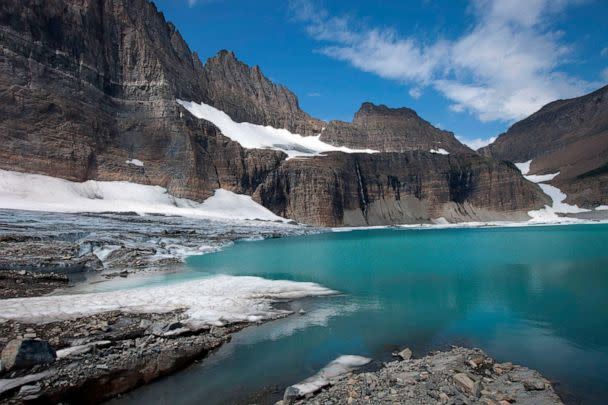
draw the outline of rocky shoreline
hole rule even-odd
[[[0,319],[0,399],[0,403],[51,402],[99,403],[188,366],[230,339],[232,333],[252,324],[244,322],[212,327],[188,322],[183,310],[164,313],[129,313],[114,311],[69,320],[44,323],[31,323]],[[127,213],[72,214],[0,210],[0,299],[35,297],[60,292],[68,293],[73,285],[86,280],[98,282],[111,278],[151,272],[178,270],[185,256],[217,250],[237,240],[246,238],[263,239],[315,231],[310,228],[295,225],[256,221],[210,221],[177,217],[143,216]],[[39,353],[41,346],[47,352]]]
[[[223,327],[193,327],[186,322],[183,313],[175,311],[167,314],[128,314],[120,312],[111,312],[73,320],[40,324],[32,324],[9,321],[0,323],[0,345],[3,349],[0,376],[0,401],[4,403],[20,403],[32,401],[47,403],[99,403],[186,367],[229,340],[232,333],[249,324],[234,324]],[[48,342],[50,350],[35,344],[34,342]],[[36,358],[38,363],[32,366],[27,360]]]
[[[420,359],[412,359],[408,348],[401,352],[402,360],[386,363],[378,370],[366,372],[351,372],[327,381],[326,385],[317,392],[310,393],[304,398],[298,398],[297,391],[288,389],[280,405],[294,404],[327,405],[376,404],[464,404],[505,405],[513,404],[544,405],[563,404],[549,381],[536,371],[510,363],[498,363],[479,349],[470,349],[455,346],[450,351],[434,352]]]

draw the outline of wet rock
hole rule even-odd
[[[407,348],[404,349],[398,353],[398,355],[401,359],[406,360],[407,360],[411,359],[412,355],[412,353],[411,349]]]
[[[3,350],[1,355],[2,361],[7,370],[27,368],[42,364],[52,363],[56,357],[56,353],[47,341],[39,340],[28,340],[14,339],[7,344]]]

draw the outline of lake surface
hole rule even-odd
[[[200,277],[218,273],[315,282],[344,293],[339,296],[304,300],[290,304],[293,309],[303,308],[306,313],[243,330],[235,335],[232,341],[201,362],[184,371],[137,390],[113,402],[120,403],[166,403],[177,404],[270,403],[281,398],[284,387],[304,379],[341,354],[356,354],[387,361],[392,350],[408,345],[416,356],[454,344],[481,348],[500,361],[511,361],[539,370],[554,383],[563,399],[569,402],[590,404],[603,403],[608,396],[608,225],[571,225],[566,226],[506,228],[417,230],[372,230],[324,234],[251,242],[240,242],[221,252],[191,258],[188,263],[190,271],[164,276],[159,282]]]

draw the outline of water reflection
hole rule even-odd
[[[118,402],[198,404],[204,397],[206,403],[245,402],[265,387],[278,386],[276,394],[253,398],[259,402],[270,402],[280,397],[281,388],[311,375],[340,354],[355,354],[384,359],[392,348],[408,345],[418,355],[453,344],[481,347],[500,360],[509,360],[538,369],[551,379],[561,382],[557,388],[564,397],[580,403],[599,403],[608,395],[608,272],[608,225],[511,229],[470,229],[431,231],[398,231],[386,230],[318,235],[266,241],[259,243],[239,243],[233,248],[217,254],[193,258],[188,264],[199,272],[255,275],[269,278],[313,281],[343,292],[344,296],[316,299],[294,304],[305,307],[307,314],[247,329],[236,335],[234,340],[198,366],[137,391]]]

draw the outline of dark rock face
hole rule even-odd
[[[568,195],[567,201],[589,207],[608,203],[608,86],[584,96],[567,100],[559,100],[547,105],[531,116],[515,124],[492,144],[480,150],[484,155],[515,162],[523,162],[533,159],[530,174],[561,173],[550,183],[560,188]]]
[[[461,153],[474,154],[472,150],[460,143],[451,132],[440,130],[418,116],[416,112],[408,108],[389,108],[383,105],[376,105],[366,102],[361,107],[354,117],[352,123],[337,121],[331,121],[322,132],[321,140],[335,145],[346,146],[359,149],[367,148],[385,152],[400,152],[416,150],[429,151],[433,149],[444,149],[450,153]]]
[[[352,124],[343,124],[345,133],[340,136],[340,123],[331,123],[322,135],[328,142],[393,151],[429,150],[440,147],[460,156],[456,158],[424,153],[353,155],[334,153],[313,159],[285,161],[285,154],[276,151],[245,149],[220,133],[212,123],[196,119],[176,103],[176,99],[203,101],[227,112],[236,120],[280,127],[302,134],[318,134],[324,124],[301,111],[294,93],[267,80],[258,68],[250,68],[237,60],[232,53],[223,51],[203,65],[175,29],[148,0],[94,0],[70,1],[6,0],[0,4],[0,169],[44,174],[74,181],[97,180],[128,181],[165,187],[172,195],[202,201],[218,188],[249,194],[277,213],[304,222],[325,225],[402,223],[442,216],[455,220],[478,218],[497,219],[523,219],[527,210],[540,208],[545,199],[539,188],[528,183],[509,165],[480,158],[455,140],[452,134],[434,128],[409,109],[390,109],[365,103]],[[143,167],[127,164],[130,159],[142,160]]]
[[[46,174],[76,181],[93,180],[124,180],[166,187],[174,195],[196,199],[208,197],[219,186],[239,192],[251,192],[265,172],[278,164],[283,154],[271,151],[245,151],[237,144],[222,136],[214,125],[189,118],[175,102],[176,98],[194,99],[207,91],[200,79],[205,73],[196,55],[192,54],[175,28],[146,0],[87,0],[77,4],[62,1],[45,2],[29,1],[4,1],[0,6],[0,45],[0,110],[3,147],[0,151],[0,168]],[[144,161],[144,167],[129,165],[125,161],[134,158]]]
[[[26,340],[16,339],[7,343],[2,352],[2,362],[7,370],[33,367],[35,365],[52,363],[56,357],[55,352],[48,342],[40,340]]]
[[[533,184],[523,179],[514,165],[477,156],[450,156],[437,155],[426,152],[408,152],[404,153],[358,154],[330,153],[326,156],[307,159],[294,159],[286,161],[263,182],[254,195],[261,203],[280,215],[292,218],[305,223],[336,226],[341,225],[379,225],[427,222],[433,218],[443,217],[451,221],[526,219],[526,212],[549,202],[547,197]]]

